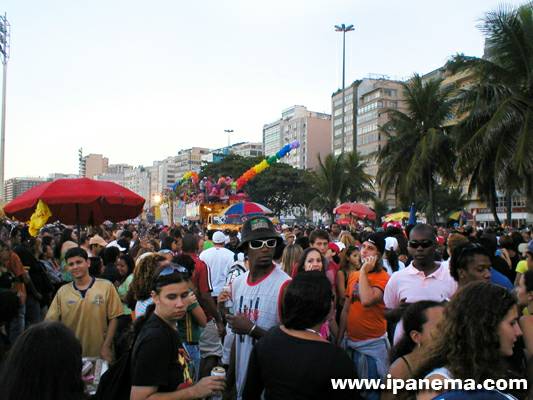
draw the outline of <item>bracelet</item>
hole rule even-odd
[[[251,336],[254,330],[255,330],[257,326],[255,323],[247,334]]]

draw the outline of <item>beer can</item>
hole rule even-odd
[[[224,368],[220,366],[215,366],[211,371],[211,376],[221,376],[225,377],[226,376],[226,372]]]
[[[211,371],[211,376],[220,376],[224,377],[226,376],[226,372],[224,368],[219,366],[215,366]],[[212,400],[222,400],[223,398],[223,394],[222,392],[218,392],[213,394],[210,398]]]

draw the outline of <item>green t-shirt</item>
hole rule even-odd
[[[192,314],[192,311],[199,306],[198,302],[189,306],[186,314],[184,318],[178,321],[178,330],[180,339],[183,343],[187,343],[198,344],[201,332],[201,328]]]
[[[131,315],[132,311],[124,302],[124,300],[128,292],[129,287],[133,279],[133,274],[130,274],[124,281],[117,289],[119,295],[122,301],[123,305],[123,314],[126,315]]]
[[[208,240],[206,240],[205,242],[204,240],[203,250],[206,250],[210,248],[214,247],[214,246],[213,242],[212,242]]]

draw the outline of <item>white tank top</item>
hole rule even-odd
[[[290,278],[285,272],[278,268],[273,268],[271,273],[258,282],[254,283],[248,283],[249,271],[241,275],[234,280],[232,285],[233,315],[244,315],[260,328],[266,330],[271,328],[280,324],[279,313],[279,307],[280,291],[285,282],[289,282]],[[236,363],[236,376],[237,398],[242,400],[242,393],[244,386],[248,365],[249,357],[255,341],[250,335],[235,335]]]

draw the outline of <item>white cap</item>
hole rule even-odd
[[[219,231],[216,231],[213,235],[213,243],[218,244],[224,244],[226,241],[226,237],[223,232]]]
[[[385,240],[385,250],[388,251],[392,250],[394,251],[398,251],[399,245],[397,239],[394,237],[386,237]]]
[[[284,224],[281,226],[282,230],[288,229],[290,227],[286,224]]]

